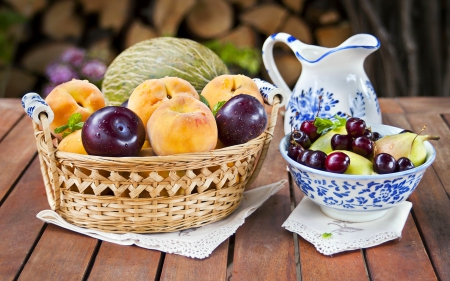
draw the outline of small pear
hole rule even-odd
[[[441,137],[434,135],[420,135],[413,133],[409,132],[405,132],[400,134],[388,135],[376,141],[374,147],[374,155],[382,153],[387,153],[393,156],[397,160],[402,157],[406,157],[410,159],[416,168],[417,167],[424,163],[426,159],[426,152],[424,144],[424,141],[431,140],[439,140]]]
[[[319,150],[324,152],[327,154],[333,151],[332,147],[331,146],[331,138],[336,134],[345,134],[347,133],[346,128],[345,126],[340,126],[335,129],[331,130],[326,133],[322,135],[314,142],[312,144],[309,149],[312,150]]]
[[[364,157],[356,153],[344,150],[335,150],[331,152],[335,152],[339,151],[345,153],[350,159],[350,164],[346,171],[345,170],[344,174],[359,175],[369,175],[376,174],[373,169],[373,164],[371,161]]]

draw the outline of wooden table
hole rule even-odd
[[[402,233],[402,238],[371,248],[341,253],[331,257],[322,255],[308,242],[301,237],[280,227],[303,196],[295,185],[287,186],[274,195],[249,217],[233,236],[221,244],[210,257],[203,260],[193,259],[132,246],[123,246],[101,241],[44,223],[35,217],[40,210],[49,209],[40,172],[31,122],[24,113],[18,99],[0,99],[0,280],[238,280],[450,280],[450,136],[449,132],[450,116],[450,98],[419,98],[380,99],[384,123],[419,131],[425,123],[428,127],[427,132],[440,135],[442,140],[433,143],[437,151],[437,157],[431,168],[427,170],[419,186],[409,199],[414,204]],[[252,188],[288,178],[285,163],[278,151],[278,146],[283,134],[281,114],[278,121],[275,135],[262,171]]]

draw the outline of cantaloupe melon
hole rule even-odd
[[[120,53],[109,66],[105,74],[104,80],[102,84],[102,90],[108,105],[119,105],[126,101],[136,87],[145,80],[165,77],[170,76],[178,77],[190,82],[199,94],[206,84],[215,77],[224,74],[228,74],[228,69],[222,60],[212,51],[200,43],[187,39],[168,37],[159,37],[139,42]]]

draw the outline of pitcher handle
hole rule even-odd
[[[273,47],[276,42],[281,42],[287,44],[295,54],[296,51],[290,43],[296,40],[296,44],[302,44],[301,42],[291,35],[286,33],[276,33],[267,38],[263,45],[262,50],[262,56],[263,62],[267,72],[273,83],[283,90],[286,93],[290,96],[292,92],[282,77],[276,65],[273,55]]]

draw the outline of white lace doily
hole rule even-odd
[[[330,255],[345,251],[372,247],[397,238],[401,237],[401,233],[413,203],[406,201],[388,210],[384,216],[374,221],[356,223],[340,221],[329,217],[323,214],[318,205],[305,196],[300,203],[288,218],[282,225],[285,229],[298,234],[314,245],[319,252],[326,255]]]
[[[45,210],[38,213],[36,217],[46,222],[54,224],[59,226],[97,239],[122,245],[136,245],[145,248],[163,251],[164,252],[177,254],[189,257],[202,259],[208,257],[213,251],[218,246],[230,236],[236,232],[237,228],[243,224],[246,218],[251,214],[260,206],[272,195],[279,191],[285,184],[287,180],[282,180],[275,183],[244,192],[244,197],[238,208],[229,216],[225,219],[204,226],[171,233],[145,234],[137,234],[133,233],[119,234],[109,233],[96,230],[78,227],[69,223],[59,216],[56,212],[49,210]]]

